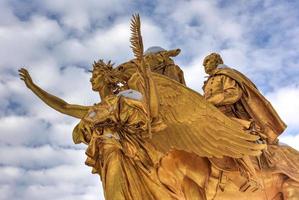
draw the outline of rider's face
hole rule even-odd
[[[216,59],[212,59],[211,57],[208,57],[204,59],[203,65],[206,73],[210,75],[211,74],[213,70],[217,68],[217,63]]]

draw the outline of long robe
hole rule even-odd
[[[137,200],[176,199],[173,195],[160,181],[157,174],[157,167],[161,154],[152,146],[148,140],[148,133],[147,129],[149,121],[147,118],[146,110],[142,101],[122,96],[113,96],[105,97],[104,101],[96,105],[90,110],[85,118],[81,120],[80,124],[76,127],[73,133],[75,143],[83,142],[89,145],[86,151],[87,158],[85,163],[93,168],[93,173],[98,173],[101,177],[104,189],[105,198],[108,200]]]
[[[276,141],[278,136],[285,130],[286,126],[272,106],[270,102],[266,100],[264,96],[261,94],[253,83],[241,73],[231,68],[226,67],[224,68],[218,68],[213,75],[212,74],[205,83],[203,88],[205,92],[205,97],[216,106],[223,110],[228,116],[233,116],[241,119],[250,120],[254,120],[260,127],[264,133],[268,137],[267,139],[270,144]],[[218,98],[217,102],[216,102],[210,98],[216,94],[220,94]],[[219,99],[221,95],[223,96]],[[212,91],[214,94],[211,94]]]
[[[204,95],[206,99],[220,109],[223,113],[232,118],[237,119],[241,119],[240,121],[245,127],[246,121],[255,121],[261,127],[261,131],[267,136],[268,146],[268,150],[270,153],[271,169],[275,173],[283,173],[294,180],[299,182],[299,152],[288,146],[284,145],[270,144],[276,141],[278,136],[283,132],[286,127],[285,123],[283,122],[269,102],[263,96],[252,82],[241,73],[233,69],[225,67],[227,68],[218,68],[213,75],[211,75],[205,83],[203,87],[205,93]],[[257,159],[251,158],[254,162]]]

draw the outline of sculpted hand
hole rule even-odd
[[[83,106],[79,105],[69,104],[62,99],[53,95],[49,93],[48,93],[37,85],[33,83],[33,82],[29,73],[25,68],[22,68],[18,70],[19,74],[21,80],[23,80],[28,88],[38,97],[45,103],[52,108],[64,114],[77,118],[82,119],[87,113],[90,108],[89,106]]]
[[[33,85],[34,85],[30,75],[28,71],[24,68],[22,68],[18,70],[19,72],[20,79],[23,80],[28,88],[31,89]]]

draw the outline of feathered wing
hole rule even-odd
[[[235,158],[239,158],[245,155],[259,155],[266,145],[254,143],[259,138],[257,136],[246,133],[238,123],[228,118],[215,107],[204,99],[201,95],[177,82],[158,74],[153,73],[153,78],[156,83],[160,106],[159,107],[159,114],[163,121],[167,126],[167,128],[159,132],[153,133],[152,138],[152,142],[156,147],[159,150],[165,153],[169,151],[172,148],[195,153],[200,156],[207,157],[218,157],[227,156]]]
[[[152,135],[152,142],[157,148],[163,152],[167,152],[172,148],[196,153],[200,156],[211,157],[217,157],[228,156],[238,158],[247,155],[255,155],[260,154],[260,150],[264,148],[264,145],[256,144],[254,142],[258,137],[245,133],[237,122],[232,121],[210,104],[204,100],[202,96],[195,92],[174,81],[157,74],[153,76],[154,80],[157,85],[157,90],[160,104],[159,115],[168,127],[162,131]],[[131,22],[131,36],[130,41],[133,52],[138,62],[138,70],[144,79],[146,92],[146,102],[149,106],[149,84],[150,70],[147,69],[143,61],[143,44],[142,40],[139,15],[133,15]]]

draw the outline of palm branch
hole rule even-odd
[[[137,65],[138,71],[143,79],[145,83],[145,102],[147,106],[147,109],[149,120],[151,115],[150,110],[150,86],[149,82],[150,72],[150,68],[147,68],[146,64],[144,63],[143,54],[144,53],[143,42],[141,34],[141,23],[139,14],[136,14],[132,16],[130,29],[131,31],[131,38],[130,36],[131,47],[135,56],[137,60]],[[151,136],[151,131],[150,122],[149,124],[149,130]]]

